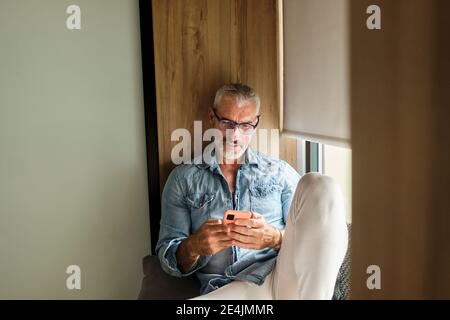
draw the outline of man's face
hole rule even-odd
[[[212,126],[220,131],[222,135],[223,150],[221,150],[224,157],[229,160],[234,160],[240,158],[244,153],[248,147],[255,132],[245,132],[245,128],[241,126],[241,130],[237,126],[233,129],[225,129],[224,122],[219,121],[218,117],[227,120],[231,120],[237,123],[246,123],[256,125],[257,123],[257,110],[255,102],[251,100],[244,103],[238,106],[234,99],[232,98],[225,97],[221,102],[215,111],[211,108],[209,110],[209,116]],[[240,131],[244,129],[244,133]]]

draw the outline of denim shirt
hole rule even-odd
[[[259,250],[244,249],[236,246],[231,247],[211,256],[201,256],[188,272],[182,274],[177,265],[176,252],[180,243],[190,235],[195,232],[209,219],[223,219],[224,211],[230,209],[253,211],[262,214],[266,221],[275,227],[281,229],[285,227],[291,201],[300,176],[291,166],[284,161],[275,159],[248,148],[245,153],[245,160],[237,171],[234,204],[234,209],[232,194],[215,158],[196,164],[182,164],[175,168],[169,176],[162,194],[162,212],[159,239],[156,249],[163,270],[172,276],[183,277],[196,273],[201,285],[200,294],[206,294],[234,280],[245,280],[261,285],[274,266],[278,252],[271,248]]]

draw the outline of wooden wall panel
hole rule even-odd
[[[207,107],[212,104],[215,92],[222,84],[233,82],[242,82],[250,85],[260,94],[262,102],[261,111],[262,116],[260,128],[279,128],[279,94],[277,52],[277,2],[273,0],[153,0],[153,16],[159,144],[162,187],[173,166],[170,158],[172,147],[178,143],[170,141],[171,132],[177,128],[186,128],[193,133],[193,120],[203,120],[203,129],[207,129]],[[280,158],[285,159],[296,166],[296,143],[283,137],[280,148]]]
[[[450,149],[449,145],[450,137],[450,63],[450,41],[448,40],[450,27],[450,20],[448,16],[450,9],[450,2],[446,0],[433,0],[433,39],[434,43],[433,70],[434,74],[433,81],[433,102],[434,110],[432,118],[433,149],[431,161],[433,165],[433,180],[431,193],[433,197],[431,212],[433,213],[433,237],[431,258],[428,265],[432,278],[428,283],[433,298],[450,299],[450,204],[449,200],[450,188]]]
[[[449,8],[448,2],[425,0],[381,0],[376,2],[382,10],[382,30],[372,31],[365,28],[366,8],[373,3],[368,0],[353,0],[351,5],[352,25],[352,122],[353,188],[352,297],[356,299],[426,299],[450,297],[450,279],[448,273],[450,262],[449,219],[450,207],[447,199],[449,182],[448,157],[449,126],[443,124],[449,120],[448,97],[449,84],[448,42],[445,38],[444,14]],[[381,269],[381,290],[369,290],[366,285],[368,265],[378,265]]]

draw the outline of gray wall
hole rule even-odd
[[[141,258],[150,251],[144,124],[141,72],[138,0],[81,0],[73,1],[51,0],[0,0],[0,294],[0,298],[62,298],[135,299],[138,293],[142,276]],[[66,7],[74,3],[81,7],[82,29],[70,31],[66,27]],[[73,264],[81,266],[81,290],[67,290],[66,285],[66,267]]]

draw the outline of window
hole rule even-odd
[[[349,149],[299,139],[297,148],[298,152],[298,170],[301,175],[310,172],[318,172],[333,177],[340,186],[343,194],[346,212],[346,219],[349,224],[351,221],[352,188],[351,161],[351,150]]]

